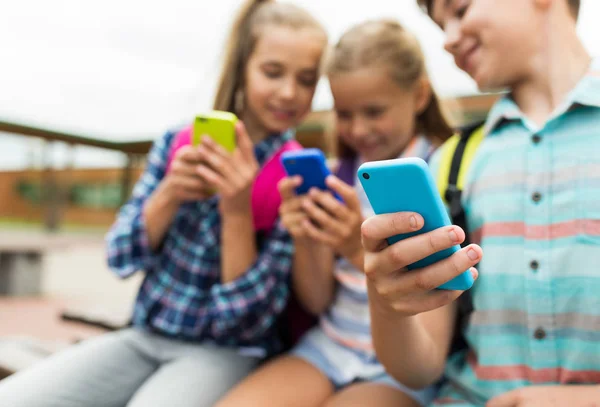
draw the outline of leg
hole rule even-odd
[[[388,407],[418,407],[421,405],[411,397],[399,389],[385,384],[377,383],[360,383],[351,385],[336,394],[327,401],[324,405],[330,407],[375,406]]]
[[[123,407],[138,388],[157,367],[155,363],[144,356],[143,343],[140,339],[142,334],[133,329],[109,334],[86,341],[47,359],[29,369],[14,375],[0,382],[0,405],[15,407],[36,407],[40,406],[51,407]]]
[[[171,353],[176,356],[164,362],[155,374],[150,377],[133,397],[127,407],[163,406],[192,407],[211,407],[228,391],[237,383],[250,373],[257,363],[258,359],[241,355],[235,350],[219,348],[211,345],[192,345],[175,342],[168,343],[164,340],[159,341],[163,343],[162,350],[166,353]]]
[[[320,406],[334,391],[333,386],[329,380],[321,371],[302,359],[292,356],[284,356],[265,365],[232,390],[224,399],[219,402],[218,407],[235,407],[239,406],[254,407],[270,406],[303,407]]]

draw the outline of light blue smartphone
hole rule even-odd
[[[437,189],[433,178],[426,162],[419,158],[404,158],[398,159],[365,163],[358,168],[358,176],[373,209],[376,214],[383,214],[401,212],[412,212],[419,213],[424,219],[424,227],[419,231],[406,234],[397,235],[387,239],[390,245],[409,237],[429,232],[438,228],[451,225],[447,212]],[[437,288],[448,290],[467,290],[471,288],[474,282],[470,269]],[[457,245],[448,249],[436,253],[408,266],[409,270],[419,269],[433,264],[450,256],[459,250],[461,246]]]

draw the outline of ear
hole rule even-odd
[[[424,78],[419,79],[414,88],[415,108],[416,114],[419,115],[429,106],[432,95],[431,84],[427,78],[423,77]]]

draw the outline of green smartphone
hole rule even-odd
[[[236,147],[236,137],[235,126],[238,120],[237,116],[233,113],[222,111],[214,111],[204,114],[196,115],[193,125],[192,144],[195,146],[200,144],[202,135],[206,135],[210,137],[229,152],[233,152]]]

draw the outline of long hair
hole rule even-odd
[[[338,73],[350,72],[367,67],[378,66],[385,67],[395,82],[404,89],[411,90],[422,78],[427,78],[427,74],[423,52],[415,36],[406,30],[397,22],[389,20],[378,20],[362,23],[352,28],[345,33],[334,48],[327,69],[329,77]],[[449,138],[453,132],[443,113],[441,105],[436,95],[432,90],[430,99],[425,109],[417,116],[416,121],[417,130],[423,134],[436,144],[440,144]],[[342,140],[338,138],[338,154],[342,157],[351,157],[355,154]]]
[[[295,29],[312,28],[322,33],[326,37],[325,30],[317,20],[304,10],[294,5],[287,3],[280,3],[269,0],[247,0],[241,8],[229,34],[223,65],[213,107],[216,110],[228,111],[239,115],[242,113],[236,110],[236,99],[238,92],[243,91],[245,84],[245,72],[248,61],[264,28],[269,25],[287,26]]]

